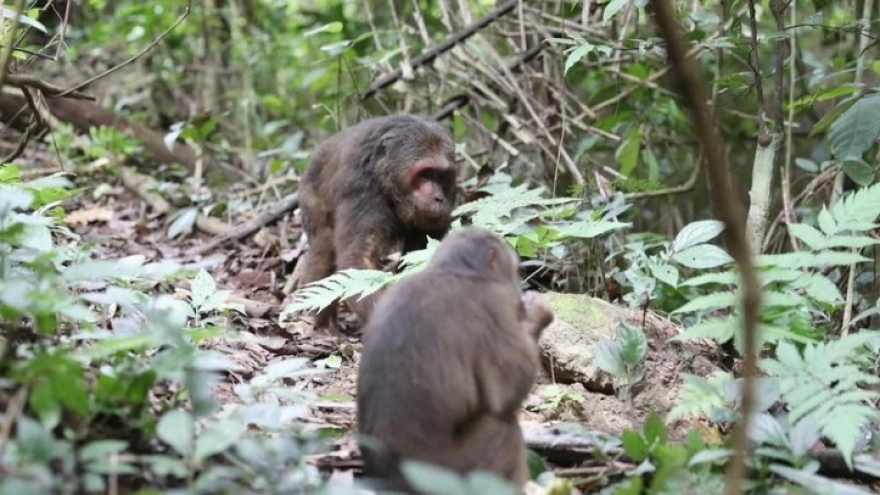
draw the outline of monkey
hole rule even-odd
[[[495,472],[520,487],[529,479],[525,445],[516,414],[536,380],[540,365],[537,341],[555,316],[539,292],[520,290],[517,271],[520,258],[499,236],[479,227],[463,227],[446,235],[426,268],[393,284],[379,302],[365,328],[357,381],[357,422],[365,476],[389,490],[414,491],[401,473],[400,462],[408,459],[426,462],[461,473],[479,469]]]
[[[439,124],[425,117],[403,114],[368,119],[340,131],[323,141],[315,150],[301,178],[298,190],[303,226],[310,244],[304,259],[300,260],[305,266],[299,273],[300,287],[345,269],[380,269],[382,257],[398,249],[407,252],[426,248],[428,236],[439,240],[448,232],[457,195],[457,172],[452,134]],[[356,296],[345,301],[364,326],[378,299],[382,297],[384,289],[359,300]],[[315,327],[337,330],[337,304],[333,303],[315,317]]]

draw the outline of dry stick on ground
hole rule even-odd
[[[714,199],[713,204],[717,214],[725,223],[724,235],[728,249],[739,266],[742,278],[741,283],[745,357],[744,370],[744,383],[741,406],[741,419],[735,430],[735,452],[727,474],[724,495],[737,495],[741,493],[743,479],[746,473],[745,464],[749,446],[747,434],[751,411],[755,402],[756,346],[757,322],[761,296],[756,273],[753,264],[744,220],[745,211],[731,183],[729,166],[707,103],[708,95],[700,79],[699,70],[694,61],[686,56],[687,48],[683,35],[672,8],[667,0],[652,0],[656,23],[667,45],[667,52],[681,92],[691,111],[696,135],[707,158],[706,168]]]
[[[247,222],[236,227],[228,233],[221,236],[207,244],[199,248],[192,250],[189,254],[198,255],[202,255],[231,240],[238,240],[247,236],[255,232],[262,226],[278,219],[297,207],[298,203],[298,197],[296,192],[285,197],[270,209]]]
[[[438,56],[444,53],[471,36],[481,29],[514,9],[519,0],[511,0],[498,7],[476,22],[455,33],[439,44],[429,49],[410,60],[410,65],[413,70],[432,61]],[[397,69],[374,82],[361,96],[362,101],[368,99],[384,88],[399,80],[403,75],[403,69]]]

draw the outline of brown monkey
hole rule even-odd
[[[538,292],[521,292],[517,276],[518,257],[498,236],[482,229],[467,227],[446,235],[426,269],[393,285],[379,302],[365,330],[358,377],[357,402],[358,431],[367,440],[361,443],[365,476],[378,478],[386,488],[413,491],[398,469],[401,460],[409,459],[427,462],[462,473],[477,469],[494,471],[520,486],[528,480],[524,441],[516,414],[534,383],[540,366],[537,339],[555,317]]]
[[[351,268],[379,269],[382,256],[402,247],[403,252],[422,249],[427,245],[427,236],[440,240],[449,229],[456,196],[457,171],[454,159],[454,143],[450,133],[439,124],[427,118],[413,115],[395,115],[368,119],[336,133],[317,147],[300,181],[299,198],[304,228],[310,243],[300,281],[302,285],[327,277],[336,271]],[[359,301],[356,297],[347,301],[364,325],[381,293],[375,293]],[[318,314],[314,326],[337,328],[335,304]]]

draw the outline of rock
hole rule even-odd
[[[626,308],[613,305],[603,300],[580,294],[568,294],[548,292],[544,295],[555,314],[555,320],[543,333],[539,343],[545,367],[557,381],[582,383],[590,390],[606,389],[608,385],[600,376],[599,370],[592,366],[595,349],[601,336],[612,340],[619,321],[623,318],[629,318],[631,312]]]

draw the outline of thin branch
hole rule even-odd
[[[691,110],[695,133],[707,158],[706,167],[714,201],[713,205],[717,214],[726,224],[724,232],[726,243],[730,253],[739,265],[741,277],[743,324],[745,356],[744,363],[744,382],[741,406],[741,419],[734,433],[735,452],[728,471],[724,495],[739,495],[742,491],[742,482],[746,473],[745,466],[749,448],[747,432],[755,397],[757,325],[761,296],[756,271],[753,265],[744,219],[745,215],[744,207],[735,193],[730,177],[730,169],[711,113],[707,105],[708,95],[701,80],[698,67],[687,55],[687,46],[670,4],[665,0],[652,0],[656,23],[667,44],[667,51],[682,94]]]
[[[62,97],[74,92],[129,65],[151,50],[187,18],[191,12],[192,0],[187,0],[184,10],[174,23],[164,30],[161,34],[145,47],[133,56],[117,65],[84,81],[75,85],[63,92],[57,95],[57,97]]]
[[[519,0],[511,0],[501,5],[479,20],[463,29],[455,33],[439,44],[425,51],[409,61],[410,67],[414,70],[430,62],[474,34],[478,31],[514,9]],[[400,68],[380,78],[369,87],[361,97],[362,101],[368,99],[381,90],[395,82],[403,76],[404,69]]]

